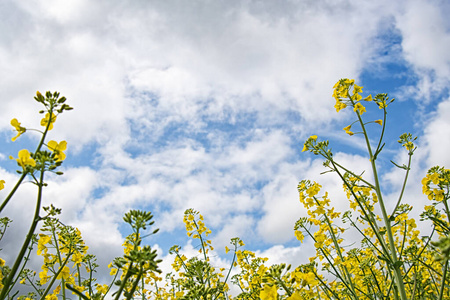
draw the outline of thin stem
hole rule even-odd
[[[406,186],[407,181],[408,179],[408,175],[409,175],[412,158],[412,153],[409,153],[409,157],[407,169],[401,191],[399,197],[399,198],[395,207],[391,215],[394,215],[398,208],[401,202]]]
[[[128,279],[131,275],[131,271],[130,271],[133,266],[133,264],[134,263],[130,262],[130,266],[129,266],[125,275],[122,281],[118,291],[117,290],[115,300],[119,300],[120,297],[127,281]]]
[[[378,227],[377,224],[366,211],[363,204],[362,203],[359,199],[358,195],[354,192],[352,188],[341,173],[335,166],[335,162],[332,160],[330,160],[333,165],[336,172],[349,190],[361,209],[369,224],[377,238],[378,242],[379,241],[385,256],[388,258],[390,257],[389,254],[387,247]]]
[[[25,240],[20,251],[10,272],[4,283],[4,287],[1,292],[0,297],[1,300],[6,299],[7,293],[12,288],[11,284],[16,273],[22,261],[26,251],[32,239],[34,233],[36,229],[37,225],[40,220],[39,214],[40,212],[42,197],[42,192],[44,181],[44,170],[45,166],[43,163],[42,167],[40,177],[38,184],[38,193],[35,211],[31,226],[29,230]]]
[[[441,284],[439,295],[439,296],[438,300],[442,300],[444,291],[444,289],[446,286],[445,281],[447,274],[448,264],[448,260],[447,260],[443,269],[443,274]]]
[[[2,203],[0,207],[0,213],[1,213],[8,203],[20,185],[28,173],[28,172],[24,170],[21,176],[14,187],[13,188],[6,198]]]
[[[53,277],[51,282],[48,285],[46,289],[42,295],[41,296],[40,300],[44,300],[45,297],[48,293],[52,287],[57,278],[62,271],[63,269],[66,265],[67,264],[70,257],[70,255],[68,255],[65,259],[60,266],[58,270]],[[64,280],[62,277],[62,285],[64,285]]]
[[[22,266],[21,270],[17,273],[20,275],[16,277],[14,281],[11,285],[10,290],[14,287],[17,282],[19,278],[21,273],[22,273],[25,268],[26,264],[29,260],[30,254],[31,256],[32,246],[31,246],[27,249],[29,250],[28,253],[24,259],[25,263]],[[34,287],[34,285],[30,280],[30,282]]]
[[[369,155],[375,182],[375,190],[378,198],[378,202],[381,210],[384,222],[386,226],[386,232],[388,237],[390,250],[390,255],[392,262],[394,270],[395,277],[398,287],[398,291],[400,292],[400,296],[402,300],[407,300],[407,298],[402,275],[400,269],[400,261],[398,260],[397,253],[390,223],[390,219],[387,214],[386,210],[382,196],[376,166],[369,139],[363,122],[360,113],[356,111],[357,116],[362,128],[364,135]],[[396,296],[396,293],[393,295]]]
[[[133,283],[132,287],[128,294],[126,299],[129,300],[133,297],[133,295],[136,289],[138,284],[139,284],[140,279],[143,274],[142,266],[141,265],[140,270],[137,276],[137,277]]]
[[[228,279],[234,264],[236,257],[236,250],[237,248],[235,244],[235,249],[232,261],[230,267],[230,268],[224,281],[224,283],[226,283]]]

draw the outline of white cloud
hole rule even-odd
[[[429,167],[436,165],[445,166],[450,166],[450,158],[448,154],[448,150],[450,146],[450,142],[448,138],[450,135],[450,121],[448,117],[450,112],[450,98],[437,105],[436,113],[430,116],[431,117],[428,124],[425,129],[423,139],[428,150],[426,162]]]
[[[450,47],[450,26],[446,20],[446,17],[450,11],[450,7],[447,2],[443,1],[410,1],[408,5],[404,7],[404,13],[397,15],[397,21],[396,26],[400,29],[402,36],[402,46],[405,58],[414,68],[419,78],[418,86],[409,92],[422,102],[425,99],[429,101],[432,93],[439,92],[448,87],[448,80],[450,73],[450,54],[448,50]]]

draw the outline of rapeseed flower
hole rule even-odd
[[[59,143],[53,140],[50,140],[47,145],[50,150],[55,153],[55,159],[56,157],[57,161],[63,161],[66,157],[66,155],[62,152],[65,151],[67,148],[67,143],[66,141],[62,141]]]
[[[22,134],[26,132],[26,128],[21,126],[21,123],[15,118],[11,120],[11,124],[16,130],[18,132],[16,136],[11,139],[13,142]]]
[[[262,290],[261,289],[260,295],[260,299],[263,300],[276,300],[278,295],[277,293],[277,289],[276,285],[271,286],[267,285],[266,284]]]
[[[36,162],[35,161],[31,156],[30,152],[28,150],[24,149],[23,149],[18,152],[18,158],[16,159],[11,156],[8,158],[13,159],[14,159],[17,161],[18,165],[23,167],[25,170],[26,166],[30,166],[34,167],[36,166]]]
[[[57,279],[62,279],[66,280],[69,279],[70,275],[70,268],[68,266],[64,266],[63,268],[57,277]]]
[[[352,125],[350,125],[343,128],[343,129],[345,132],[351,136],[355,134],[351,131],[350,130]]]
[[[358,111],[358,112],[361,116],[365,111],[366,113],[366,110],[364,106],[360,103],[356,103],[353,110],[356,112]]]
[[[46,113],[45,117],[41,120],[41,126],[47,127],[48,123],[50,122],[50,124],[48,128],[48,130],[51,130],[53,128],[53,124],[56,120],[56,115],[54,114],[53,113],[50,121],[50,114],[51,113]]]

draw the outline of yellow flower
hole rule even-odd
[[[97,292],[101,293],[102,294],[106,294],[108,290],[108,285],[104,284],[104,285],[97,284],[96,286]]]
[[[16,136],[11,139],[13,142],[22,134],[26,132],[26,128],[25,128],[19,125],[21,125],[16,118],[15,118],[11,120],[11,124],[16,130],[18,132]]]
[[[0,180],[0,190],[4,189],[5,180],[4,182],[4,180]]]
[[[36,166],[36,162],[35,161],[31,156],[29,151],[25,149],[23,149],[18,152],[18,157],[16,160],[18,164],[24,168],[28,165],[33,167]],[[15,159],[11,156],[9,158],[11,159]]]
[[[409,151],[410,151],[414,148],[414,144],[410,141],[407,142],[401,145],[403,146]]]
[[[61,290],[61,286],[59,285],[58,285],[53,292],[54,296],[55,295],[59,294]]]
[[[64,266],[63,268],[57,277],[57,279],[61,279],[61,278],[65,280],[67,280],[69,278],[70,274],[70,268],[68,266]]]
[[[362,115],[366,110],[364,106],[360,103],[356,103],[353,110],[356,112],[357,110],[359,114]]]
[[[111,269],[110,274],[110,275],[114,275],[116,274],[118,270],[115,268],[113,268],[113,266],[112,262],[108,265],[108,269],[109,268]]]
[[[260,294],[260,299],[265,300],[276,300],[278,295],[277,292],[277,288],[274,284],[273,286],[265,285],[263,289],[261,289]]]
[[[40,280],[40,284],[43,285],[48,282],[48,281],[50,278],[51,277],[47,275],[48,270],[47,268],[43,268],[43,269],[39,274]]]
[[[286,299],[287,300],[300,300],[305,299],[297,292],[295,292],[295,293],[291,295],[291,296]]]
[[[45,296],[45,300],[58,300],[57,296],[54,294],[49,294]]]
[[[225,250],[225,251],[227,254],[230,250],[226,245]]]
[[[46,127],[49,122],[50,122],[50,124],[48,130],[51,130],[53,128],[53,124],[56,120],[56,115],[52,114],[51,121],[50,118],[50,113],[46,113],[45,117],[41,120],[41,126],[42,126]]]
[[[373,99],[371,95],[371,94],[362,100],[367,101],[372,101]]]
[[[304,236],[302,232],[298,230],[296,230],[295,233],[295,235],[298,241],[299,240],[301,243],[304,239]]]
[[[354,94],[360,93],[362,92],[362,88],[364,87],[360,86],[359,86],[355,84],[354,87]]]
[[[382,125],[383,122],[380,118],[379,120],[375,120],[374,122],[380,125]]]
[[[3,267],[5,264],[5,259],[4,261],[1,257],[0,260],[0,267]]]
[[[348,126],[343,128],[344,131],[351,136],[355,134],[351,131],[350,130],[352,125],[350,125]]]
[[[83,259],[83,255],[79,252],[77,252],[73,254],[71,260],[72,258],[72,260],[75,264],[73,265],[80,265]]]
[[[62,152],[65,151],[67,148],[67,143],[66,141],[62,141],[59,143],[53,140],[52,140],[48,142],[47,146],[51,151],[55,153],[55,159],[56,157],[57,161],[61,161],[65,159],[66,157],[66,155]]]
[[[334,107],[336,108],[336,112],[338,112],[343,109],[347,107],[348,106],[344,103],[338,100],[337,102],[336,100],[336,103]]]
[[[47,248],[45,245],[49,243],[51,241],[51,237],[47,235],[43,234],[39,234],[40,237],[38,241],[38,246],[37,255],[41,255],[41,254],[43,250],[45,255],[47,252]]]
[[[382,101],[381,101],[377,103],[379,107],[379,109],[382,109],[387,107],[387,104],[385,100],[384,100]]]

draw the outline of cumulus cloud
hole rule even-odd
[[[417,87],[410,90],[411,94],[421,101],[426,100],[430,101],[433,95],[440,92],[448,87],[448,80],[450,73],[450,53],[447,51],[450,46],[450,27],[445,18],[450,11],[450,7],[446,1],[412,1],[409,5],[404,7],[403,12],[396,17],[397,22],[396,26],[400,29],[402,37],[402,47],[404,54],[404,58],[412,65],[415,70],[419,80]]]

